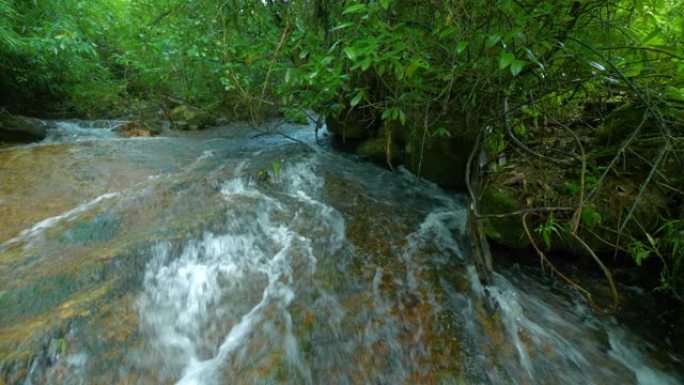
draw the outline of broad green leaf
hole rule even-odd
[[[345,47],[343,51],[350,60],[355,60],[358,56],[358,51],[353,47]]]
[[[527,129],[524,123],[522,122],[520,122],[514,126],[513,130],[516,136],[523,136],[526,134],[527,130]]]
[[[350,103],[351,107],[354,107],[360,103],[360,102],[363,98],[365,93],[364,90],[360,90],[356,95],[351,101]]]
[[[601,224],[602,219],[601,215],[597,212],[590,206],[584,206],[581,213],[582,222],[587,228],[592,229]]]
[[[572,198],[577,197],[579,193],[579,187],[577,184],[569,182],[565,182],[564,186]],[[583,210],[582,214],[584,215],[585,211]],[[586,221],[585,224],[586,226]]]
[[[634,65],[629,66],[627,70],[623,71],[623,75],[626,77],[636,77],[640,75],[643,69],[643,64],[639,63]]]
[[[456,50],[457,54],[460,54],[467,48],[468,44],[466,41],[459,41],[456,46]]]
[[[366,57],[361,63],[361,68],[364,72],[365,71],[369,68],[372,63],[372,58],[370,57]]]
[[[409,79],[410,79],[418,68],[418,64],[416,62],[412,62],[409,66],[406,67],[405,73],[405,77]]]
[[[433,134],[433,136],[438,137],[451,137],[451,133],[445,128],[443,127],[439,127]]]
[[[342,15],[354,13],[358,13],[366,10],[366,4],[361,3],[363,4],[358,4],[352,5],[346,8],[342,13]]]
[[[380,3],[382,7],[386,10],[389,9],[390,1],[391,0],[380,0]]]
[[[666,95],[666,96],[669,101],[684,102],[684,88],[680,89],[675,88],[671,87],[668,91]]]
[[[512,76],[516,76],[521,72],[524,67],[526,63],[525,61],[521,60],[514,60],[511,64],[510,69]]]
[[[505,53],[503,54],[502,54],[499,60],[499,69],[504,69],[510,65],[515,60],[515,56],[511,53]]]
[[[495,35],[490,35],[487,41],[487,48],[490,48],[497,44],[501,39],[502,38],[501,34],[493,34]]]
[[[447,28],[446,28],[439,33],[439,38],[440,40],[450,35],[453,35],[456,31],[457,33],[457,28],[453,27],[449,27]]]

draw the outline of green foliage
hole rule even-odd
[[[569,182],[565,182],[564,186],[566,188],[568,195],[569,193],[571,197],[575,198],[578,196],[580,188],[577,184]]]
[[[547,250],[552,249],[552,241],[554,237],[560,238],[562,235],[563,229],[561,225],[555,221],[554,217],[551,213],[547,218],[546,222],[539,225],[534,231],[541,235],[542,239]]]
[[[601,225],[603,219],[600,213],[596,211],[592,205],[585,205],[582,209],[581,215],[582,223],[586,228],[592,230]]]
[[[283,165],[283,161],[281,160],[277,160],[272,162],[271,166],[271,170],[273,178],[278,179],[282,171]]]
[[[645,260],[651,255],[651,251],[646,245],[639,241],[635,241],[630,244],[628,251],[633,258],[637,266],[641,266],[644,260]]]

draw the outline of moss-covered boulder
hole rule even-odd
[[[468,158],[472,148],[473,141],[464,136],[458,136],[454,134],[450,137],[429,137],[411,140],[405,143],[406,163],[407,168],[416,174],[441,186],[449,188],[465,188],[465,172]]]
[[[3,110],[0,110],[0,142],[25,142],[40,141],[46,137],[46,124],[38,120],[11,114]]]
[[[387,147],[385,138],[379,137],[371,138],[366,140],[359,145],[356,150],[356,154],[363,158],[368,159],[375,161],[382,161],[387,159],[387,153],[386,149]]]
[[[392,164],[403,162],[403,151],[401,147],[388,136],[381,136],[368,139],[360,143],[356,149],[356,154],[362,158],[371,160],[380,163],[385,163],[389,162]]]
[[[484,229],[487,237],[499,244],[513,248],[524,248],[530,245],[529,240],[523,228],[521,220],[521,216],[507,216],[505,217],[488,219],[485,223]],[[480,204],[480,210],[482,214],[506,214],[523,208],[517,197],[519,194],[513,189],[501,186],[491,184],[484,188]]]
[[[187,105],[180,105],[171,110],[168,115],[172,122],[172,127],[182,130],[198,130],[207,126],[211,121],[211,115],[204,111]]]

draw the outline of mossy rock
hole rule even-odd
[[[520,216],[509,216],[501,218],[494,218],[486,220],[484,229],[487,237],[499,244],[513,248],[524,248],[529,246],[530,244],[522,226]],[[480,210],[482,214],[503,214],[512,212],[521,209],[523,205],[515,198],[516,191],[508,188],[490,185],[485,187],[480,203]]]
[[[335,136],[345,139],[365,139],[374,136],[377,132],[380,125],[380,119],[371,113],[367,113],[360,110],[348,110],[343,112],[338,116],[326,116],[326,125],[328,132]]]
[[[381,137],[377,138],[373,138],[366,140],[359,145],[356,150],[356,154],[364,158],[373,160],[377,161],[381,161],[386,159],[386,140]]]
[[[60,239],[61,242],[82,246],[96,243],[100,243],[108,241],[114,238],[119,233],[121,220],[117,217],[109,215],[100,215],[87,222],[76,224],[65,232]]]
[[[356,154],[360,157],[385,164],[388,160],[387,148],[388,142],[387,138],[383,137],[377,137],[364,140],[356,149]],[[397,143],[392,142],[390,145],[389,161],[394,162],[402,162],[402,151]]]
[[[461,188],[465,187],[465,173],[467,162],[472,146],[472,141],[464,137],[447,138],[439,137],[434,138],[426,138],[424,144],[419,140],[413,140],[405,144],[406,162],[407,168],[416,174],[443,187],[452,188]]]
[[[38,120],[10,114],[0,109],[0,141],[13,142],[26,142],[39,141],[45,138],[47,133],[45,124]]]
[[[186,105],[181,105],[176,107],[169,112],[169,117],[173,122],[173,126],[178,129],[185,130],[198,130],[203,128],[211,122],[211,116],[206,112],[196,108]]]

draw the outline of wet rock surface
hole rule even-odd
[[[469,263],[462,233],[465,226],[465,202],[402,170],[394,173],[323,150],[319,153],[277,135],[255,138],[245,127],[234,126],[191,133],[177,132],[170,137],[122,139],[78,131],[63,132],[70,141],[18,147],[0,151],[0,162],[11,162],[12,167],[0,167],[0,190],[0,348],[0,383],[7,384],[267,384],[512,384],[584,384],[588,383],[677,384],[682,368],[674,356],[655,353],[668,348],[614,319],[600,317],[538,270],[506,269],[489,288],[480,286]],[[313,131],[289,126],[288,135],[313,143]]]
[[[39,120],[11,114],[3,110],[0,110],[0,142],[18,143],[40,141],[46,137],[47,124]]]

